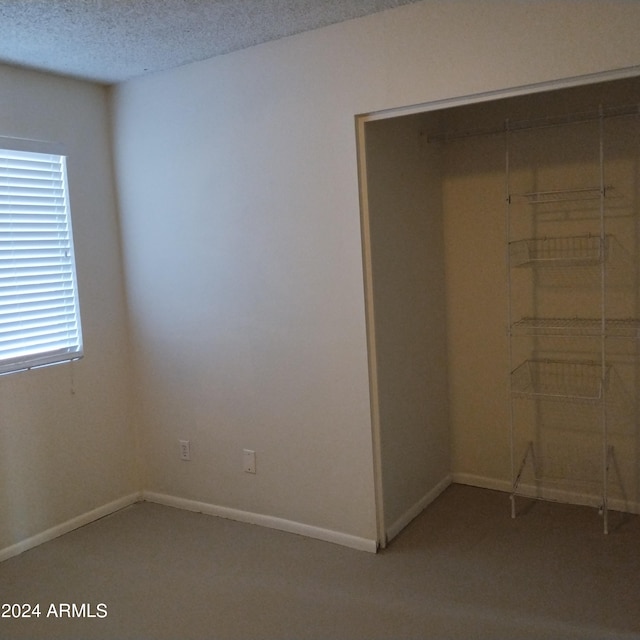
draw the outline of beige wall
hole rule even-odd
[[[447,144],[444,151],[443,190],[446,265],[448,350],[450,378],[452,441],[452,470],[458,475],[506,479],[510,477],[507,391],[506,298],[504,207],[504,155],[502,138],[494,137],[460,141]]]
[[[621,1],[572,3],[456,2],[425,1],[126,83],[113,90],[112,103],[125,258],[147,467],[145,485],[153,491],[279,517],[368,539],[376,538],[376,529],[354,122],[354,114],[451,98],[628,67],[640,63],[637,41],[640,5]],[[258,451],[258,473],[252,477],[241,472],[241,450],[246,447]],[[177,457],[177,439],[185,437],[194,441],[194,461],[182,464]],[[499,275],[500,256],[491,256],[485,286],[494,286],[493,269]],[[492,444],[491,455],[503,459],[502,447]]]
[[[64,143],[68,154],[68,174],[85,351],[83,361],[0,377],[0,549],[4,549],[137,491],[136,461],[132,421],[125,302],[111,168],[106,96],[104,89],[91,84],[0,66],[0,135]]]
[[[425,133],[430,128],[422,115],[374,121],[366,124],[366,159],[372,281],[371,303],[374,313],[375,350],[380,429],[380,446],[385,528],[388,536],[392,536],[425,506],[439,486],[446,486],[450,473],[447,354],[441,173],[442,163],[439,145],[428,145]]]

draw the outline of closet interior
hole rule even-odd
[[[370,199],[372,284],[369,297],[373,300],[379,398],[387,398],[380,416],[380,452],[386,526],[394,529],[422,493],[410,480],[426,476],[420,465],[434,462],[409,455],[412,445],[426,450],[435,433],[453,481],[503,490],[511,497],[511,517],[520,517],[537,498],[593,506],[607,533],[613,513],[640,512],[640,93],[640,80],[631,78],[464,105],[367,124],[367,180]],[[418,304],[425,334],[442,336],[446,344],[445,363],[428,336],[402,330],[406,314],[414,314]],[[442,295],[422,290],[427,272],[442,286]],[[391,389],[389,381],[416,377],[420,381]],[[425,496],[443,481],[435,478],[423,486]],[[416,371],[411,352],[421,353],[422,368]],[[427,255],[423,262],[405,255],[421,250]],[[406,419],[407,407],[413,407],[413,423]],[[429,391],[428,384],[439,384],[437,395]],[[405,362],[387,354],[403,352]],[[397,420],[399,406],[405,418]]]

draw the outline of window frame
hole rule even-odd
[[[69,276],[67,281],[70,285],[71,294],[65,294],[62,288],[56,291],[59,304],[64,300],[73,301],[67,305],[71,310],[68,315],[73,318],[75,329],[72,333],[72,339],[65,345],[61,343],[56,349],[44,348],[19,355],[7,356],[0,345],[0,376],[19,372],[78,360],[84,356],[84,348],[79,299],[70,199],[68,184],[67,155],[64,144],[0,136],[0,151],[23,152],[55,156],[60,163],[65,234],[61,240],[66,243],[64,261],[60,263],[61,268],[68,267]],[[3,328],[3,308],[8,308],[9,304],[4,304],[0,298],[0,332]],[[11,241],[0,236],[0,244]],[[60,284],[64,281],[60,277]],[[14,344],[18,344],[16,338]]]

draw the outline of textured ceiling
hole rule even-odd
[[[107,84],[205,59],[279,38],[410,3],[417,0],[0,0],[0,62],[63,74]]]

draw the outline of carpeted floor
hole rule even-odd
[[[511,521],[507,494],[453,484],[384,551],[376,555],[276,531],[147,503],[140,503],[0,564],[0,603],[40,604],[41,616],[17,620],[0,617],[0,638],[165,639],[217,638],[324,639],[430,638],[439,639],[577,639],[640,638],[640,517],[611,514],[611,533],[604,537],[599,517],[593,509],[537,502],[516,519]],[[61,604],[74,605],[84,617],[59,617]]]

